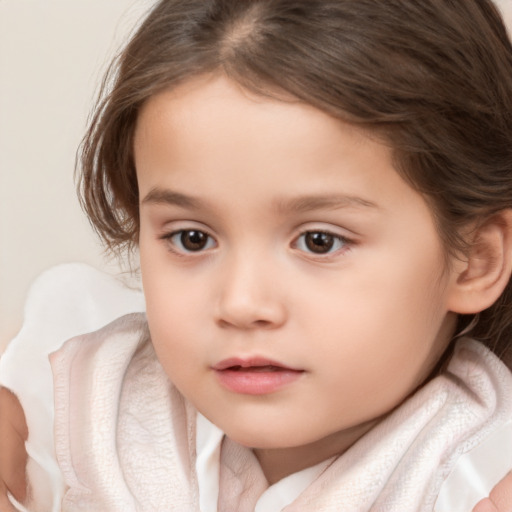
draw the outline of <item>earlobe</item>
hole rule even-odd
[[[474,314],[484,310],[491,306],[501,295],[510,279],[512,271],[512,209],[507,209],[499,212],[488,219],[475,230],[471,235],[470,245],[465,260],[458,262],[459,269],[454,278],[448,306],[450,311],[461,314]]]

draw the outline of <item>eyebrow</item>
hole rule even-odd
[[[141,204],[164,204],[173,205],[185,208],[198,209],[204,204],[202,200],[193,197],[185,194],[170,190],[157,187],[150,190],[148,194],[142,199]]]
[[[325,209],[335,209],[351,207],[379,209],[380,207],[375,203],[357,196],[336,194],[330,195],[308,195],[295,198],[288,200],[278,202],[278,210],[285,212],[291,211],[296,213]]]
[[[286,200],[281,200],[276,203],[276,210],[284,213],[293,212],[298,213],[324,209],[335,209],[351,207],[377,209],[381,208],[375,203],[357,196],[337,194],[330,195],[306,195]],[[141,204],[163,204],[192,209],[197,209],[208,208],[208,204],[202,199],[168,189],[163,189],[155,186],[143,199]]]

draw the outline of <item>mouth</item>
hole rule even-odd
[[[244,367],[239,365],[235,365],[225,369],[235,372],[276,372],[285,370],[285,368],[278,366],[271,365],[257,366]]]
[[[235,371],[250,371],[254,370],[273,371],[285,370],[296,371],[302,371],[291,367],[281,363],[264,358],[258,358],[250,358],[246,359],[240,358],[230,358],[222,361],[213,366],[213,370],[221,371],[229,369]]]
[[[273,393],[290,384],[298,380],[303,374],[305,370],[290,367],[281,363],[261,358],[242,359],[236,358],[232,358],[221,361],[212,367],[221,385],[231,391],[238,394],[257,395],[263,395]]]

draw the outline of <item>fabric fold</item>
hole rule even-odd
[[[198,511],[198,493],[193,462],[195,458],[195,412],[171,384],[160,367],[150,344],[144,314],[132,314],[121,318],[93,335],[75,338],[66,343],[63,348],[50,357],[55,378],[55,439],[57,458],[68,488],[61,507],[64,512],[81,510],[118,512],[141,511]]]

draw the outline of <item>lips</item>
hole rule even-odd
[[[228,369],[251,370],[265,368],[271,368],[275,371],[283,370],[302,371],[290,367],[278,362],[273,361],[265,358],[252,358],[248,359],[236,358],[231,358],[222,361],[213,366],[214,370],[222,371]]]
[[[235,358],[231,358],[221,361],[212,367],[218,379],[222,386],[235,393],[253,395],[263,395],[273,393],[299,379],[304,374],[303,370],[290,367],[281,363],[263,358],[253,358],[247,359]]]

